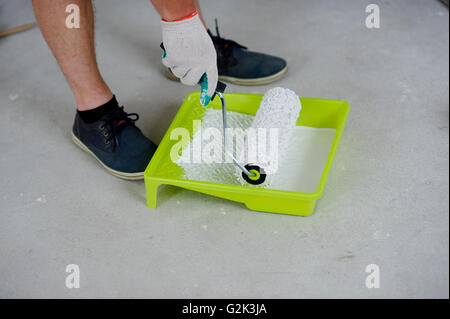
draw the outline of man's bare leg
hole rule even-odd
[[[56,58],[75,97],[77,106],[77,110],[72,131],[72,139],[76,145],[99,161],[106,170],[115,176],[125,179],[142,179],[146,168],[156,149],[156,145],[144,135],[135,124],[137,116],[126,113],[113,95],[101,76],[97,66],[94,42],[94,14],[91,0],[33,0],[35,14],[43,35]],[[66,28],[66,19],[68,14],[65,10],[68,4],[77,4],[80,10],[80,28]]]
[[[94,14],[91,0],[33,0],[33,6],[38,24],[45,39],[57,60],[72,91],[75,97],[78,110],[82,111],[95,108],[109,101],[113,96],[111,91],[103,79],[98,69],[95,52],[94,35]],[[76,28],[70,29],[66,27],[65,22],[67,15],[65,9],[68,4],[75,4],[79,6],[80,10],[80,28]]]

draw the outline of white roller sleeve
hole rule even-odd
[[[256,155],[256,160],[251,163],[260,166],[267,174],[266,182],[259,186],[266,187],[271,184],[271,177],[277,173],[281,159],[287,151],[292,134],[292,130],[295,126],[301,110],[301,103],[298,96],[291,90],[284,88],[277,87],[269,90],[265,93],[251,126],[256,131],[263,129],[257,134],[256,145],[250,141],[247,145],[249,154],[253,151]],[[237,169],[236,172],[237,178],[241,175],[241,171]],[[247,182],[241,181],[242,185]]]

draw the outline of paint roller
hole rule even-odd
[[[222,105],[223,129],[223,141],[224,151],[233,161],[237,168],[236,173],[242,184],[260,185],[264,183],[268,186],[272,177],[277,172],[279,154],[283,154],[286,150],[292,135],[292,130],[295,126],[301,110],[301,103],[299,97],[291,90],[279,87],[273,88],[266,92],[263,98],[250,128],[256,132],[257,139],[250,140],[247,134],[247,159],[251,158],[251,151],[256,151],[254,158],[257,162],[243,164],[229,151],[227,141],[227,127],[228,129],[226,102],[223,93],[227,85],[218,80],[218,82],[215,95],[219,95]]]

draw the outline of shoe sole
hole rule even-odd
[[[110,168],[103,163],[88,147],[75,136],[73,132],[72,133],[72,139],[74,143],[84,151],[89,154],[93,157],[111,174],[116,177],[127,180],[140,180],[144,179],[144,173],[127,173],[118,171]]]
[[[287,66],[277,73],[270,76],[259,78],[246,79],[233,77],[229,76],[219,76],[219,80],[220,80],[234,84],[241,85],[252,86],[268,84],[278,80],[285,76],[288,70]],[[167,69],[166,76],[171,80],[175,81],[179,81],[179,78],[172,73],[170,69]]]

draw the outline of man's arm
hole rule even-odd
[[[174,75],[178,77],[183,84],[193,86],[197,84],[201,81],[201,90],[200,101],[202,105],[207,106],[215,92],[218,80],[217,59],[215,48],[211,38],[202,22],[196,9],[197,0],[151,0],[151,1],[161,17],[162,38],[165,51],[162,58],[162,63],[171,70]]]
[[[173,21],[184,18],[184,17],[188,16],[196,11],[195,0],[151,0],[152,4],[163,19],[167,21]]]

